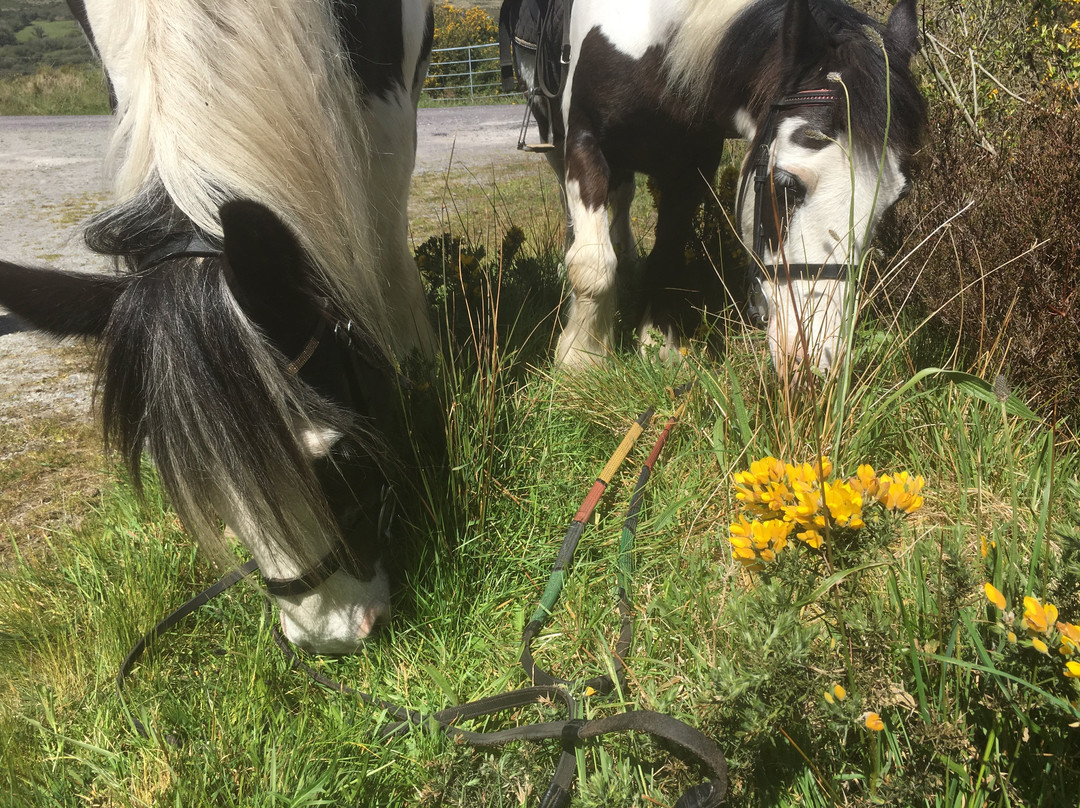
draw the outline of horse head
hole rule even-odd
[[[918,49],[915,0],[900,0],[882,31],[842,4],[818,3],[812,12],[806,0],[788,0],[776,46],[779,50],[778,70],[764,71],[756,93],[757,107],[741,111],[736,123],[751,145],[744,163],[737,207],[742,237],[752,246],[755,276],[751,293],[751,309],[765,323],[774,366],[782,377],[804,374],[808,368],[826,372],[838,363],[845,310],[853,317],[858,268],[880,218],[910,188],[909,166],[925,120],[925,108],[909,71],[910,59]]]
[[[143,453],[149,454],[186,528],[204,544],[222,544],[221,521],[228,525],[257,561],[269,593],[278,600],[284,633],[297,645],[324,653],[351,653],[389,614],[389,585],[380,560],[392,520],[395,465],[391,458],[396,416],[400,415],[397,375],[390,360],[357,325],[339,317],[312,287],[310,265],[298,239],[271,210],[252,201],[233,201],[220,208],[222,243],[210,243],[189,233],[127,257],[138,271],[119,274],[86,274],[0,263],[0,302],[35,327],[61,337],[83,336],[100,342],[98,394],[108,444],[121,453],[136,485],[141,487]]]

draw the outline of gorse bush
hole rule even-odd
[[[1010,380],[1029,390],[1039,411],[1076,424],[1080,413],[1080,296],[1080,221],[1076,216],[1075,191],[1080,181],[1080,95],[1080,4],[1072,0],[1031,0],[1011,5],[972,0],[959,5],[930,2],[923,7],[924,41],[918,66],[929,102],[930,129],[910,198],[901,203],[882,240],[888,253],[908,256],[886,285],[886,296],[894,308],[928,315],[949,334],[956,335],[967,362],[993,366],[1008,357]]]
[[[440,88],[439,97],[448,99],[455,97],[456,87],[465,88],[467,98],[470,79],[470,67],[474,71],[483,71],[484,83],[496,83],[498,79],[498,58],[495,48],[483,52],[459,50],[444,51],[439,49],[463,48],[467,46],[490,45],[498,39],[498,25],[486,12],[477,7],[462,8],[447,1],[435,6],[434,51],[425,84],[426,88]]]
[[[811,549],[820,550],[829,536],[838,538],[837,534],[857,531],[865,527],[864,510],[877,504],[886,509],[910,514],[922,507],[924,479],[904,471],[896,475],[877,475],[870,464],[860,465],[855,476],[846,480],[830,480],[834,467],[827,456],[814,463],[788,464],[771,456],[751,463],[749,470],[734,474],[736,497],[744,507],[730,527],[733,555],[745,564],[758,568],[761,561],[770,562],[787,546],[792,535]]]

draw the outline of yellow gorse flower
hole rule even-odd
[[[990,583],[984,583],[984,590],[987,598],[995,607],[1001,611],[1006,610],[1006,602],[1003,594]]]
[[[869,729],[876,732],[881,732],[884,728],[884,724],[879,714],[875,712],[869,712],[864,715],[864,725]]]
[[[863,527],[862,515],[863,498],[850,483],[842,482],[833,483],[823,482],[825,503],[836,524],[857,529]]]
[[[1080,662],[1071,660],[1066,663],[1064,671],[1064,676],[1071,678],[1080,678]]]
[[[1027,596],[1024,599],[1024,609],[1023,620],[1025,627],[1030,633],[1047,634],[1056,621],[1058,613],[1057,607],[1049,603],[1043,605],[1035,598]]]
[[[1061,622],[1057,622],[1056,627],[1059,633],[1062,645],[1059,650],[1062,655],[1069,656],[1080,654],[1080,626],[1068,623]]]
[[[902,472],[894,477],[878,476],[869,464],[859,465],[855,476],[845,480],[830,480],[834,470],[832,461],[826,456],[813,463],[789,464],[777,458],[769,456],[751,462],[748,469],[734,473],[734,492],[743,509],[729,528],[733,555],[748,564],[773,560],[788,544],[792,531],[798,540],[815,549],[822,547],[828,527],[857,530],[865,526],[863,515],[865,506],[877,503],[892,509],[910,513],[922,506],[923,477]]]
[[[920,493],[924,485],[924,479],[920,476],[911,477],[905,470],[894,476],[882,475],[879,479],[878,501],[888,508],[912,513],[923,506],[923,498]]]
[[[856,475],[851,481],[852,486],[856,488],[859,492],[871,497],[875,497],[879,488],[879,481],[874,471],[873,467],[868,464],[863,464],[858,467]]]

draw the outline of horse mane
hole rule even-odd
[[[350,72],[330,0],[277,0],[271,5],[239,0],[141,0],[137,14],[121,4],[89,4],[95,39],[117,94],[117,125],[109,153],[116,172],[116,193],[121,203],[151,194],[156,183],[199,231],[221,238],[218,207],[229,199],[252,199],[270,208],[295,232],[312,261],[319,290],[339,303],[342,312],[371,326],[372,334],[388,354],[393,346],[382,297],[368,194],[368,139],[356,82]]]
[[[686,0],[684,18],[672,34],[665,58],[669,86],[693,105],[702,104],[708,95],[715,80],[715,65],[721,45],[730,26],[743,10],[756,0]]]
[[[287,361],[244,314],[230,290],[218,257],[169,260],[150,271],[139,271],[135,258],[177,233],[200,231],[221,240],[220,204],[233,199],[252,199],[272,210],[298,239],[313,272],[313,292],[333,299],[336,311],[364,327],[379,366],[390,367],[394,348],[383,306],[367,192],[367,140],[358,88],[350,73],[328,0],[277,0],[271,5],[239,0],[143,0],[131,7],[112,3],[88,4],[96,42],[118,97],[117,126],[110,153],[116,164],[118,205],[90,220],[85,237],[91,249],[116,256],[129,279],[112,312],[102,340],[97,395],[108,445],[119,452],[140,489],[143,451],[148,452],[184,525],[209,552],[221,556],[221,529],[214,512],[233,513],[239,535],[256,529],[264,540],[301,564],[311,565],[322,552],[296,542],[317,527],[330,537],[338,532],[302,438],[307,428],[329,429],[359,441],[377,464],[388,465],[386,448],[356,417],[332,404],[304,382],[281,372]]]
[[[688,0],[689,14],[674,36],[667,58],[669,86],[683,94],[689,104],[703,108],[715,88],[747,81],[751,112],[758,115],[781,95],[803,87],[790,86],[804,77],[783,75],[783,65],[777,56],[778,40],[787,0]],[[856,148],[878,154],[885,139],[885,121],[889,118],[889,141],[904,155],[916,150],[925,120],[925,103],[911,75],[906,59],[889,58],[889,70],[885,69],[886,56],[881,43],[882,24],[842,0],[811,0],[810,7],[816,21],[832,42],[829,63],[821,65],[823,73],[839,72],[844,86],[832,85],[842,100],[835,108],[834,131],[847,131],[849,108],[851,135]],[[721,52],[733,68],[729,74],[719,78],[717,59]],[[843,102],[845,90],[850,104]]]

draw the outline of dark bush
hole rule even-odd
[[[928,238],[890,285],[888,298],[898,306],[909,296],[923,314],[937,312],[935,322],[957,337],[970,358],[988,357],[994,362],[1004,358],[1007,377],[1045,414],[1075,421],[1080,412],[1080,204],[1080,107],[1051,113],[1033,104],[1021,105],[994,137],[996,155],[977,142],[966,119],[950,104],[932,104],[928,142],[912,196],[898,208],[891,231],[884,238],[887,249],[901,252]],[[970,203],[968,210],[939,231],[941,224]]]

